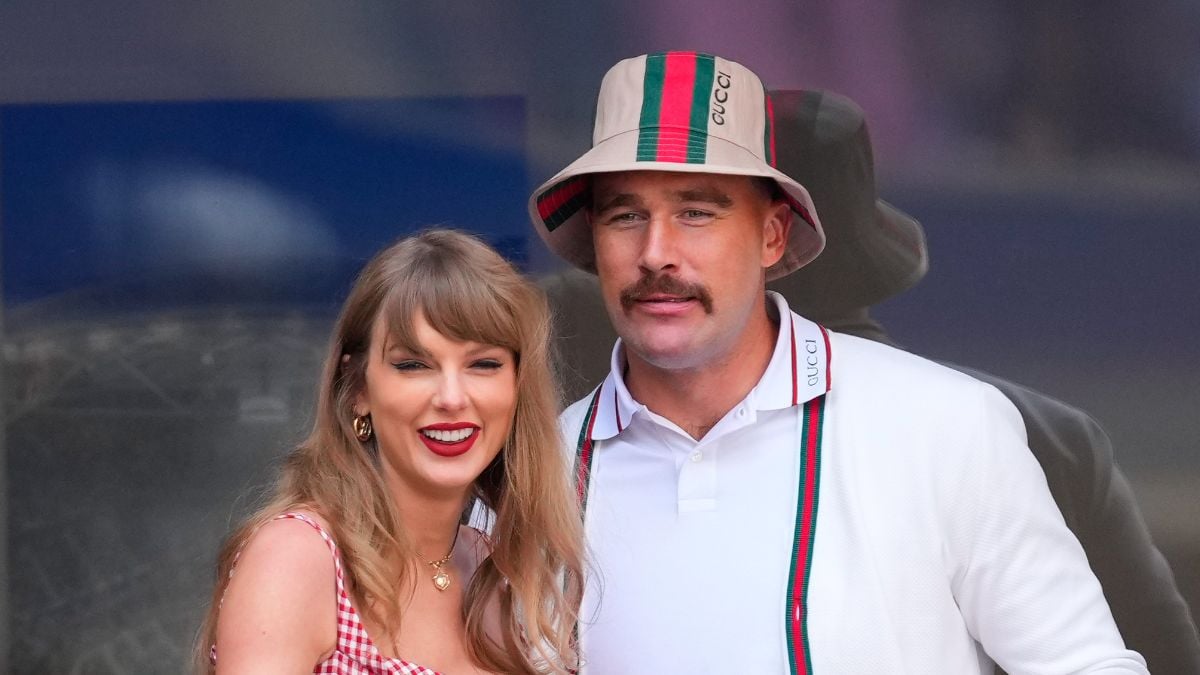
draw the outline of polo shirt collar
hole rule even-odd
[[[781,319],[779,332],[774,352],[765,373],[748,397],[748,401],[759,410],[775,410],[805,403],[828,392],[832,385],[830,343],[827,331],[821,326],[791,311],[783,295],[768,291],[768,301],[774,301]]]
[[[768,302],[774,302],[781,320],[777,340],[771,359],[763,376],[747,396],[747,403],[758,410],[777,410],[805,403],[828,392],[832,382],[830,366],[831,356],[828,333],[823,327],[792,312],[782,295],[768,290]],[[634,415],[646,409],[629,394],[621,375],[625,368],[624,344],[618,338],[611,354],[609,374],[601,385],[592,436],[596,440],[604,440],[617,435],[627,427]]]

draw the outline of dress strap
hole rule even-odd
[[[336,585],[339,597],[346,596],[344,578],[339,550],[333,539],[316,520],[302,513],[288,512],[277,516],[271,520],[290,519],[295,519],[306,523],[315,529],[325,541],[329,547],[333,556],[336,575]],[[239,547],[235,554],[229,570],[227,578],[232,579],[244,547],[249,541],[249,536]],[[218,604],[218,609],[223,606],[224,592]]]
[[[344,575],[339,548],[331,535],[323,528],[321,524],[311,517],[305,514],[296,512],[288,512],[277,516],[272,520],[293,519],[306,523],[318,532],[329,548],[333,557],[335,569],[336,586],[339,598],[349,598],[345,588]]]
[[[359,662],[381,670],[387,667],[387,663],[382,656],[367,633],[361,617],[354,606],[346,589],[343,568],[339,548],[331,535],[312,517],[302,513],[289,512],[276,516],[275,520],[292,519],[306,523],[318,532],[328,545],[333,556],[338,603],[337,610],[337,650],[346,654]]]

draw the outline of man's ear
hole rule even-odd
[[[762,258],[762,264],[764,269],[776,264],[783,256],[786,251],[792,219],[790,206],[785,201],[779,201],[770,206],[765,216]]]

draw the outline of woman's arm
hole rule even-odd
[[[268,522],[251,538],[242,552],[220,608],[217,627],[217,673],[308,673],[331,653],[336,643],[336,597],[335,570],[331,551],[316,531],[305,522],[285,518]]]

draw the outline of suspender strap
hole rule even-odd
[[[791,673],[795,675],[809,675],[813,671],[808,636],[807,596],[816,531],[819,490],[822,430],[824,416],[825,394],[805,403],[800,436],[800,473],[791,567],[789,577],[787,603],[787,642]]]
[[[585,514],[586,510],[593,456],[593,445],[592,436],[598,405],[603,387],[603,383],[595,392],[590,402],[582,425],[577,443],[575,466],[577,493],[581,514]]]
[[[812,667],[807,628],[807,595],[816,530],[819,491],[822,430],[824,418],[825,394],[805,403],[801,413],[799,458],[798,497],[786,606],[785,628],[791,674],[796,675],[811,675]],[[593,396],[582,424],[577,444],[575,466],[577,490],[581,511],[585,516],[593,459],[592,433],[602,386]]]
[[[586,518],[587,500],[590,482],[593,453],[592,433],[603,383],[596,390],[588,406],[587,412],[582,423],[576,449],[575,467],[576,485],[581,517]],[[581,644],[579,632],[579,622],[577,619],[573,627],[573,642],[577,647]],[[569,675],[577,675],[578,670],[571,670]]]

